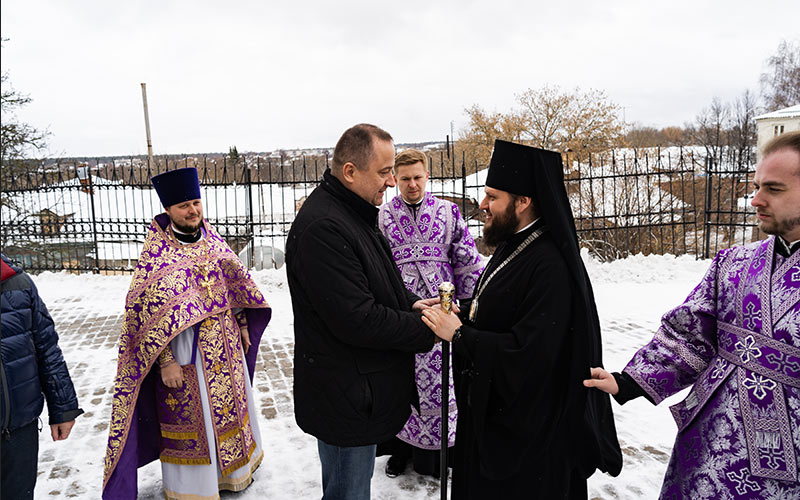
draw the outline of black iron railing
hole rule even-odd
[[[2,250],[32,272],[66,270],[81,272],[126,273],[134,268],[148,226],[155,215],[163,210],[149,180],[159,172],[190,166],[198,168],[206,217],[250,267],[281,265],[286,235],[298,209],[317,185],[330,160],[324,151],[321,155],[300,157],[243,155],[234,159],[220,155],[158,157],[152,166],[143,158],[108,158],[30,163],[2,169]],[[753,167],[743,168],[736,161],[723,165],[694,151],[672,150],[626,151],[581,158],[571,153],[565,154],[565,186],[570,198],[581,245],[603,261],[638,253],[687,254],[707,258],[722,248],[762,238],[747,197],[752,191]],[[429,191],[457,203],[473,234],[480,240],[482,218],[479,203],[483,196],[484,168],[476,162],[439,152],[432,154]]]

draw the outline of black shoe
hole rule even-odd
[[[408,459],[405,457],[401,457],[392,455],[387,462],[385,469],[386,476],[390,478],[394,478],[404,473],[406,468]]]

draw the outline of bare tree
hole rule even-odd
[[[7,72],[0,77],[0,204],[3,215],[3,222],[6,227],[10,224],[26,218],[32,209],[21,200],[25,198],[16,197],[8,194],[9,185],[14,179],[18,179],[33,165],[39,165],[34,161],[28,160],[31,154],[39,151],[46,147],[47,132],[41,131],[26,123],[19,121],[16,115],[16,110],[32,101],[30,97],[17,91],[11,86]],[[7,232],[3,230],[0,242],[4,248],[8,244]]]
[[[528,138],[537,146],[544,149],[555,149],[560,146],[564,125],[570,119],[572,104],[571,96],[561,93],[557,87],[546,86],[540,89],[528,89],[515,97],[522,106]]]
[[[685,146],[688,142],[688,135],[685,129],[675,126],[669,126],[662,129],[661,132],[665,140],[664,145],[673,146]]]
[[[585,92],[576,87],[573,91],[562,91],[557,87],[546,86],[540,89],[529,89],[518,95],[517,99],[522,108],[521,115],[526,127],[525,136],[534,146],[564,152],[570,150],[577,152],[592,153],[599,152],[621,144],[625,128],[619,117],[620,107],[609,100],[603,91],[591,89]]]
[[[727,140],[726,128],[730,112],[729,106],[721,101],[718,97],[714,97],[710,106],[702,110],[696,117],[696,127],[694,130],[694,138],[697,144],[701,145],[705,148],[707,156],[714,159],[717,164],[721,163],[723,150]]]
[[[608,100],[604,92],[595,90],[584,92],[577,88],[572,91],[563,92],[557,87],[546,86],[540,89],[529,89],[516,96],[521,108],[505,113],[488,113],[476,104],[465,110],[469,118],[469,125],[462,131],[461,142],[465,151],[480,162],[488,160],[494,140],[498,138],[527,143],[537,147],[564,152],[571,151],[578,153],[595,153],[622,144],[625,128],[619,117],[619,106]]]
[[[779,45],[776,53],[767,59],[768,71],[761,74],[760,80],[761,84],[761,91],[767,110],[774,110],[794,105],[800,104],[800,40],[791,41],[783,40]]]
[[[644,126],[635,124],[630,127],[625,136],[625,141],[626,145],[635,149],[642,148],[647,148],[662,145],[664,144],[664,138],[659,129],[651,126]]]
[[[650,148],[660,146],[685,146],[688,142],[690,132],[683,128],[676,126],[670,126],[659,129],[651,126],[645,126],[637,124],[632,124],[625,135],[625,144],[629,147],[636,149],[645,148]]]
[[[733,156],[732,160],[740,170],[752,162],[752,152],[757,140],[757,132],[755,120],[756,108],[756,101],[755,97],[749,90],[745,90],[741,96],[733,104],[731,111],[729,131],[729,148]]]
[[[464,110],[469,118],[469,125],[461,132],[460,148],[465,152],[467,157],[471,158],[484,166],[489,160],[495,139],[500,139],[512,141],[520,141],[525,128],[521,117],[514,113],[505,114],[497,112],[491,113],[485,112],[478,104]]]
[[[31,102],[31,98],[14,90],[9,81],[9,75],[6,71],[1,78],[0,108],[2,115],[0,142],[0,159],[4,171],[8,173],[21,160],[32,152],[41,150],[46,147],[47,132],[41,131],[28,124],[19,121],[16,115],[17,109]]]

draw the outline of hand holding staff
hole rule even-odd
[[[442,342],[442,373],[441,390],[442,396],[441,411],[441,436],[440,459],[440,491],[442,500],[447,500],[447,482],[448,476],[447,455],[449,440],[448,438],[449,432],[448,426],[449,422],[449,384],[450,362],[450,345],[449,341]],[[455,288],[453,284],[449,282],[443,282],[438,288],[441,309],[449,316],[453,305],[453,299],[455,292]],[[452,340],[452,332],[450,336]]]

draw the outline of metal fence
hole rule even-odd
[[[602,260],[610,260],[638,253],[649,254],[690,254],[707,259],[721,249],[763,238],[758,228],[754,210],[748,203],[753,190],[754,166],[739,167],[735,157],[730,163],[720,164],[712,157],[679,148],[665,150],[623,151],[567,162],[572,167],[566,172],[565,181],[572,205],[581,244]]]
[[[78,272],[125,273],[133,271],[152,217],[163,210],[148,179],[160,172],[195,165],[200,176],[205,215],[248,266],[257,268],[281,266],[286,235],[298,209],[317,184],[328,164],[328,155],[290,159],[245,154],[234,161],[227,157],[159,157],[153,166],[144,158],[96,159],[28,165],[16,173],[4,167],[2,178],[2,251],[32,272],[66,270]],[[645,152],[619,151],[583,159],[569,154],[565,156],[565,184],[572,206],[581,245],[603,261],[638,253],[681,254],[708,257],[721,248],[762,238],[746,197],[752,190],[753,169],[729,168],[688,150],[653,150]],[[483,217],[478,207],[486,175],[482,166],[465,158],[456,159],[441,152],[431,155],[430,192],[456,202],[483,251],[480,235]]]

